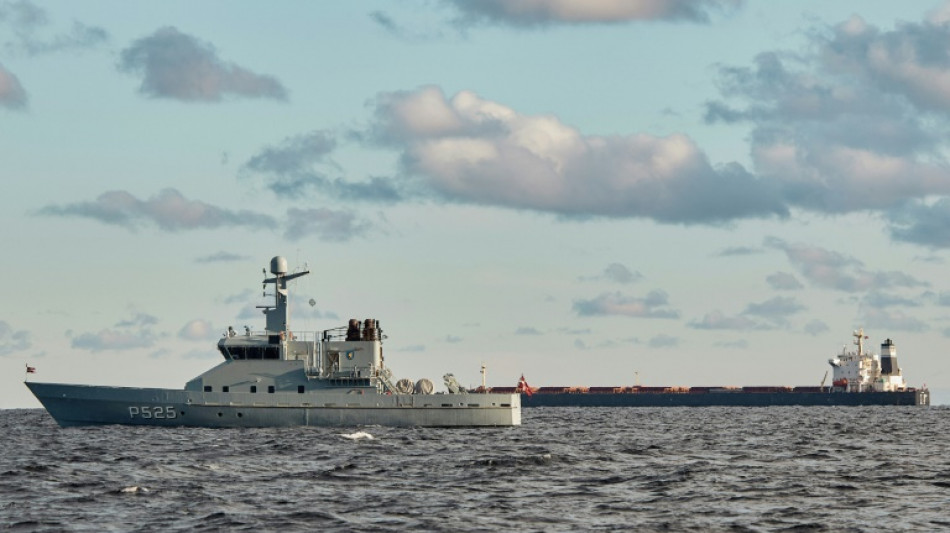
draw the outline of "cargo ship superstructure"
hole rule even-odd
[[[289,282],[310,272],[288,273],[287,260],[279,256],[270,260],[272,277],[263,279],[264,289],[273,284],[274,305],[259,306],[266,318],[266,330],[254,333],[247,326],[241,335],[230,326],[216,346],[225,361],[188,382],[183,390],[29,382],[25,383],[60,426],[107,424],[218,427],[325,426],[385,425],[390,426],[509,426],[521,424],[520,395],[512,393],[470,394],[460,387],[452,374],[443,375],[448,392],[433,393],[434,385],[429,379],[395,381],[383,357],[383,332],[377,319],[351,320],[347,326],[316,332],[300,332],[290,329]]]
[[[838,355],[828,360],[833,373],[831,383],[825,387],[825,380],[818,386],[671,386],[547,387],[531,388],[522,377],[517,387],[491,387],[490,392],[515,392],[521,394],[523,407],[565,406],[592,407],[636,406],[647,407],[674,406],[728,406],[901,405],[913,406],[930,405],[930,392],[925,388],[909,388],[897,360],[896,344],[889,338],[882,343],[880,356],[865,351],[866,334],[860,329],[853,332],[856,350],[848,351],[846,345]]]

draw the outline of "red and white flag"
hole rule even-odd
[[[27,365],[26,368],[26,373],[35,373],[36,371],[35,367],[34,367]]]
[[[522,374],[518,383],[517,388],[518,391],[524,393],[530,397],[533,393],[531,387],[527,383],[524,376]]]

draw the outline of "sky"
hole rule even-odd
[[[396,377],[441,379],[449,371],[466,385],[478,385],[483,362],[489,386],[514,386],[522,373],[532,386],[602,385],[818,385],[856,328],[864,328],[872,347],[893,338],[909,385],[931,387],[936,403],[950,403],[950,106],[950,3],[936,1],[712,0],[429,0],[337,2],[161,2],[0,0],[0,269],[5,281],[0,304],[0,408],[39,407],[22,382],[29,364],[37,381],[177,388],[221,361],[214,345],[228,327],[263,329],[261,271],[276,254],[309,275],[292,283],[291,328],[300,332],[335,328],[352,318],[377,318],[385,331],[385,361]]]

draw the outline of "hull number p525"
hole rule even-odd
[[[138,418],[145,419],[173,419],[177,418],[177,414],[173,406],[128,406],[129,414],[132,419]]]

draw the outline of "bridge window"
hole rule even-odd
[[[212,386],[208,385],[207,385],[203,387],[204,392],[212,392]]]
[[[222,392],[229,392],[229,386],[222,386]]]
[[[222,346],[221,350],[229,359],[238,360],[264,360],[262,359],[276,360],[280,359],[280,346],[230,346],[225,349]]]
[[[275,391],[275,386],[271,385],[269,385],[268,388],[268,393],[274,393]]]
[[[252,385],[251,387],[250,385],[250,392],[253,393],[257,393],[257,387],[256,385]]]
[[[303,394],[305,391],[305,386],[301,385],[299,385],[297,389],[297,392],[301,394]]]

